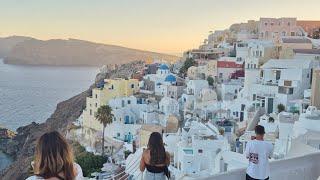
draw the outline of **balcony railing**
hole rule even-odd
[[[314,153],[299,157],[297,157],[281,160],[274,161],[270,163],[270,170],[271,174],[270,179],[273,180],[317,180],[320,176],[320,152]],[[211,176],[203,179],[207,180],[211,179],[218,180],[245,180],[246,168],[234,170],[228,172],[216,175]]]

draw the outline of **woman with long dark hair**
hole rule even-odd
[[[27,180],[78,180],[83,179],[82,171],[80,166],[73,161],[73,154],[71,149],[65,138],[61,134],[56,131],[52,131],[54,132],[49,132],[42,135],[38,140],[35,151],[35,160],[33,165],[34,169],[34,176],[29,177]]]
[[[162,137],[160,133],[156,132],[153,132],[150,136],[147,149],[143,152],[140,163],[140,169],[142,172],[146,169],[145,179],[148,180],[164,180],[167,178],[165,177],[170,178],[170,174],[168,170],[168,166],[170,163],[170,155],[165,150]]]

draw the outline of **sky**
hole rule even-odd
[[[206,0],[0,0],[0,37],[15,35],[29,36],[43,40],[52,39],[62,39],[73,38],[87,40],[101,43],[117,45],[133,48],[173,54],[178,54],[188,49],[197,47],[207,36],[209,31],[228,28],[233,23],[245,22],[250,19],[257,20],[261,17],[296,17],[301,20],[320,20],[320,15],[319,10],[320,4],[320,0]]]

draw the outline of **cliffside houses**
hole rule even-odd
[[[183,78],[179,77],[178,72],[184,61],[172,65],[155,63],[146,64],[144,70],[139,79],[106,79],[95,88],[87,99],[86,107],[81,116],[82,125],[83,141],[93,149],[97,149],[100,140],[102,126],[93,116],[101,105],[107,104],[112,108],[114,116],[113,122],[106,127],[106,138],[108,149],[113,146],[132,151],[126,160],[118,160],[118,164],[126,164],[124,174],[138,180],[143,174],[139,171],[138,164],[143,150],[146,146],[150,134],[154,131],[162,133],[166,148],[171,156],[171,163],[169,168],[176,179],[194,179],[211,177],[216,174],[246,167],[247,161],[243,154],[246,144],[254,133],[254,128],[257,124],[264,125],[266,132],[266,140],[274,144],[274,152],[273,159],[291,158],[295,156],[301,156],[319,151],[320,147],[319,130],[320,89],[319,84],[320,53],[319,49],[315,49],[314,41],[307,38],[303,29],[297,25],[297,18],[262,18],[258,21],[249,21],[245,23],[232,25],[228,30],[214,32],[209,35],[207,40],[196,49],[185,52],[183,58],[193,58],[197,64],[187,69],[187,77]]]

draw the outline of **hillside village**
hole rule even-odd
[[[229,29],[211,32],[198,49],[194,49],[184,52],[182,59],[174,64],[168,63],[164,60],[147,60],[128,76],[121,75],[117,77],[97,82],[91,94],[86,100],[86,107],[70,132],[69,137],[76,140],[89,151],[101,155],[103,125],[95,118],[98,108],[105,104],[112,108],[113,120],[105,129],[105,148],[110,160],[105,166],[116,167],[122,167],[122,171],[116,173],[108,168],[103,168],[101,173],[94,174],[103,179],[111,178],[122,179],[139,179],[144,175],[139,169],[139,163],[143,150],[147,145],[150,134],[155,131],[162,133],[166,150],[170,153],[171,159],[170,171],[175,179],[190,179],[209,178],[219,174],[228,172],[246,167],[248,162],[243,153],[247,143],[254,133],[254,127],[259,124],[264,126],[266,130],[266,140],[274,145],[273,161],[281,162],[294,157],[300,157],[319,152],[320,146],[320,51],[319,30],[309,28],[307,21],[299,21],[295,18],[259,18],[261,20],[232,25]],[[101,73],[108,73],[109,68],[101,68]],[[273,173],[272,177],[280,177],[281,173]],[[303,172],[311,174],[312,169]],[[296,171],[287,172],[288,176]]]

